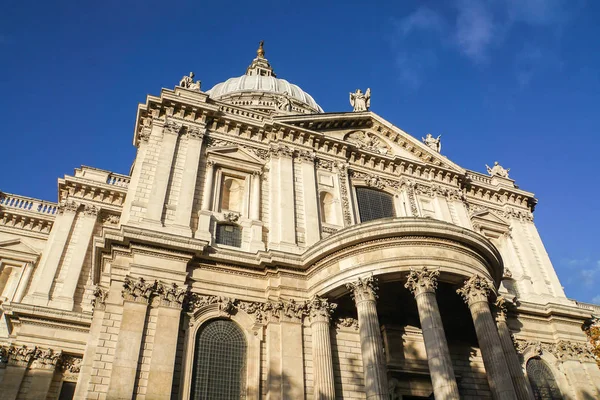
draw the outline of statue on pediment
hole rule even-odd
[[[510,170],[510,168],[506,169],[501,166],[498,162],[499,161],[495,161],[493,167],[489,167],[486,163],[487,172],[493,177],[494,176],[498,176],[504,178],[509,178],[508,174]]]
[[[350,93],[350,103],[353,107],[353,111],[355,112],[368,111],[370,106],[370,102],[371,92],[369,87],[363,95],[362,91],[358,88],[355,93]]]
[[[180,81],[179,86],[192,90],[196,90],[200,91],[201,86],[201,82],[202,81],[198,80],[194,83],[194,77],[195,76],[193,72],[190,72],[189,76],[184,76]]]
[[[424,139],[422,136],[422,140],[428,147],[437,152],[441,152],[441,135],[440,135],[436,138],[434,138],[429,132]]]

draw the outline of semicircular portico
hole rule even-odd
[[[440,280],[452,283],[458,283],[476,274],[492,281],[497,289],[501,280],[503,269],[502,259],[498,251],[491,242],[478,233],[441,221],[427,218],[395,218],[377,220],[347,228],[331,236],[309,250],[307,254],[306,264],[310,266],[308,270],[308,286],[310,294],[320,294],[329,293],[335,296],[346,292],[345,283],[365,275],[379,276],[382,281],[403,280],[411,268],[427,267],[440,270]]]

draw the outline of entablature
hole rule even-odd
[[[126,195],[130,179],[129,176],[115,173],[90,167],[83,166],[75,170],[75,176],[66,176],[58,180],[59,184],[59,198],[61,202],[69,200],[75,200],[89,203],[114,212],[120,212]]]
[[[17,229],[21,234],[24,230],[28,235],[32,235],[39,238],[47,238],[52,226],[59,207],[57,203],[26,197],[8,193],[0,192],[0,228]]]

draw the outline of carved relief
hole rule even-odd
[[[538,341],[529,341],[521,339],[514,339],[515,350],[521,355],[531,348],[534,356],[540,356],[546,353],[552,354],[556,358],[561,361],[567,361],[572,360],[586,362],[595,362],[595,358],[592,351],[589,343],[575,342],[561,340],[556,343],[546,343]]]
[[[487,302],[489,294],[492,290],[493,286],[484,278],[478,275],[474,275],[466,281],[463,287],[457,290],[457,292],[463,299],[466,303],[470,305],[476,302],[483,301]]]
[[[418,271],[411,268],[409,273],[407,277],[407,281],[404,286],[406,288],[410,290],[415,296],[424,292],[429,292],[434,293],[437,288],[439,274],[439,270],[430,270],[426,267],[424,267]]]
[[[77,212],[77,211],[80,206],[80,204],[73,201],[67,201],[60,203],[58,207],[58,212],[59,214],[63,214],[65,212],[70,212],[74,213]]]
[[[240,214],[233,212],[228,212],[223,214],[223,218],[228,221],[233,223],[237,223],[238,222],[240,218]]]
[[[157,286],[157,293],[159,297],[160,304],[165,306],[181,308],[186,300],[188,293],[187,289],[180,287],[174,283],[169,284],[167,283],[159,282]]]
[[[336,166],[339,175],[340,181],[340,192],[342,204],[342,209],[343,213],[344,223],[347,226],[352,224],[352,218],[350,208],[350,201],[346,182],[347,176],[347,164],[341,163],[337,163]]]
[[[353,299],[357,303],[362,301],[369,300],[374,301],[378,297],[376,293],[378,289],[377,278],[372,276],[369,276],[364,278],[359,278],[355,281],[346,284],[346,288],[351,291],[351,295]]]
[[[86,204],[83,208],[83,213],[85,216],[96,217],[98,216],[100,210],[95,206]]]
[[[314,163],[316,158],[316,154],[314,152],[310,151],[302,150],[298,150],[296,154],[296,157],[302,161],[310,163]]]
[[[372,151],[381,154],[386,155],[391,153],[391,150],[389,146],[375,135],[371,133],[362,131],[355,131],[350,133],[345,136],[345,140],[353,144],[358,148]]]
[[[81,368],[82,358],[68,355],[63,355],[62,363],[61,364],[63,372],[70,374],[77,374],[79,373]]]
[[[336,322],[336,329],[350,328],[356,330],[360,329],[359,328],[358,320],[353,318],[339,318]]]
[[[163,130],[164,133],[173,134],[178,135],[182,130],[183,126],[180,124],[174,123],[176,122],[169,121],[164,125]]]
[[[276,157],[293,157],[294,153],[294,149],[291,148],[287,146],[279,144],[272,146],[270,150],[270,154]]]
[[[234,146],[245,149],[245,150],[249,151],[255,155],[259,158],[263,160],[267,160],[269,156],[269,150],[251,147],[246,145],[233,142],[225,140],[208,137],[207,142],[207,147],[225,147]]]
[[[29,348],[25,345],[19,346],[21,347],[10,346],[8,350],[8,362],[15,365],[26,366],[32,359],[35,355],[37,351],[37,347]]]
[[[38,368],[52,369],[61,363],[62,359],[62,351],[55,351],[49,348],[44,350],[37,349],[33,357]]]
[[[199,309],[200,309],[209,305],[216,304],[219,310],[220,311],[228,315],[230,315],[235,311],[237,306],[238,300],[231,298],[223,296],[205,295],[200,295],[196,293],[190,293],[188,302],[187,307],[190,312],[194,312]]]
[[[102,221],[102,223],[104,223],[112,225],[116,225],[119,223],[120,219],[120,218],[118,215],[114,214],[104,214],[101,219]]]

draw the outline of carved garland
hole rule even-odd
[[[574,342],[563,340],[561,340],[556,343],[548,343],[537,341],[529,341],[521,339],[515,339],[513,336],[513,343],[518,354],[522,356],[528,349],[532,348],[534,356],[540,356],[546,353],[551,354],[561,361],[573,360],[585,362],[596,362],[596,359],[593,354],[591,347],[589,343]]]

